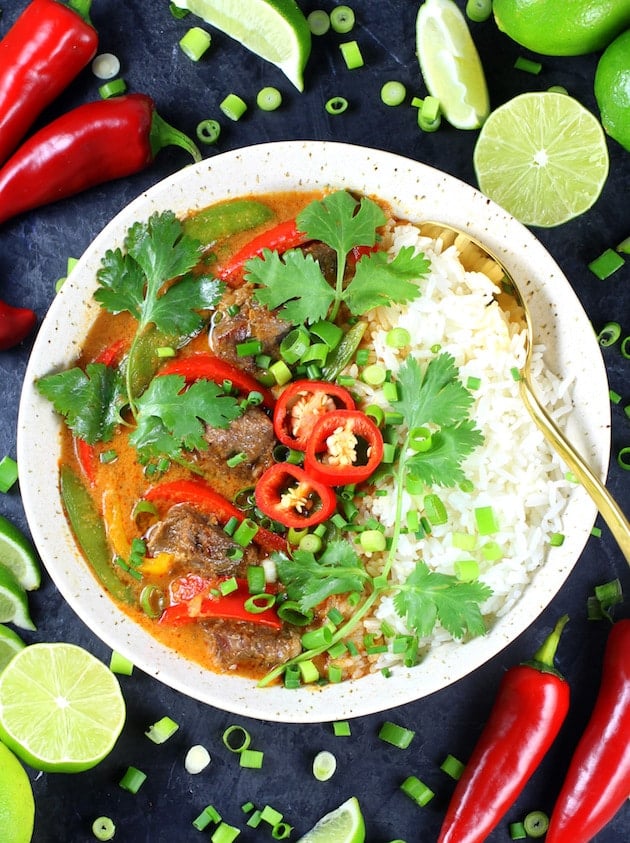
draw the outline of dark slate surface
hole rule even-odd
[[[129,713],[123,734],[111,756],[92,772],[76,775],[32,774],[37,804],[35,843],[89,842],[92,819],[105,813],[119,825],[115,840],[136,843],[181,843],[209,838],[193,829],[191,821],[207,803],[214,803],[228,822],[244,826],[241,803],[272,804],[295,826],[294,840],[322,815],[355,793],[363,804],[370,842],[436,840],[451,787],[437,768],[447,751],[466,759],[488,715],[494,693],[506,668],[530,656],[560,613],[572,617],[557,662],[574,689],[571,710],[559,738],[508,817],[511,822],[533,808],[550,811],[572,749],[586,721],[596,693],[607,624],[585,621],[586,600],[595,585],[619,576],[630,595],[629,568],[604,525],[601,539],[591,538],[572,575],[548,609],[520,638],[482,669],[433,696],[386,713],[354,720],[350,738],[334,739],[330,725],[281,725],[237,718],[183,696],[139,672],[121,679]],[[334,33],[316,40],[307,73],[307,91],[300,96],[276,69],[251,55],[217,31],[210,54],[196,65],[184,57],[176,43],[192,22],[172,19],[167,0],[93,0],[93,20],[101,35],[101,50],[118,54],[129,89],[153,95],[164,118],[190,134],[200,118],[216,116],[222,96],[233,90],[251,102],[263,85],[276,85],[286,95],[283,109],[273,114],[252,109],[239,124],[224,123],[220,143],[206,155],[256,143],[289,139],[333,139],[384,149],[420,160],[474,184],[472,153],[477,133],[444,128],[435,134],[420,134],[411,108],[386,109],[378,99],[383,80],[401,79],[412,93],[424,93],[415,55],[415,19],[418,3],[368,0],[356,5],[358,23],[352,35],[361,45],[366,67],[350,73],[343,67]],[[41,321],[53,297],[55,280],[64,274],[67,256],[79,256],[102,227],[138,193],[188,163],[183,152],[171,149],[142,173],[13,220],[0,228],[0,297],[14,304],[33,307]],[[535,231],[567,275],[596,329],[614,316],[630,334],[630,262],[610,280],[601,283],[587,270],[587,262],[629,235],[630,156],[610,140],[611,173],[601,198],[589,213],[556,229]],[[494,108],[519,92],[563,85],[589,108],[596,109],[591,86],[598,55],[575,58],[543,58],[543,72],[536,77],[512,69],[517,54],[532,55],[506,39],[490,21],[472,27],[487,73]],[[80,622],[45,574],[42,588],[30,597],[38,631],[25,636],[29,642],[62,640],[81,644],[106,661],[110,651]],[[616,453],[630,442],[630,421],[622,408],[629,403],[628,378],[630,366],[616,347],[603,351],[611,386],[624,400],[613,408],[612,455],[608,486],[629,511],[630,476],[616,465]],[[15,454],[17,406],[32,339],[0,356],[3,414],[0,429],[0,454]],[[250,729],[256,746],[266,752],[264,771],[241,771],[219,740],[224,728],[235,721]],[[97,82],[88,69],[44,117],[48,119],[72,106],[97,97]],[[418,731],[409,751],[394,750],[376,739],[378,728],[386,717]],[[423,778],[438,794],[429,806],[419,810],[398,790],[402,780],[411,773]],[[168,712],[182,727],[170,743],[156,748],[142,736],[149,724]],[[339,771],[329,783],[317,784],[310,775],[311,758],[323,747],[336,752]],[[184,772],[184,752],[196,742],[207,746],[214,760],[208,769],[196,778]],[[630,813],[626,807],[597,839],[598,843],[619,843],[630,838]],[[116,784],[129,764],[142,768],[149,777],[137,797],[124,792]],[[27,530],[18,489],[0,497],[0,512]],[[323,102],[336,93],[346,96],[352,105],[344,115],[331,118],[323,111]],[[19,0],[4,0],[0,29],[2,35],[26,3]],[[270,840],[268,832],[244,830],[239,840]],[[488,838],[495,843],[509,840],[506,821]],[[304,12],[334,4],[302,1]],[[630,615],[627,601],[616,616]]]

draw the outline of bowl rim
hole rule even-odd
[[[463,644],[446,644],[436,648],[415,669],[397,668],[389,679],[379,673],[323,688],[303,688],[289,692],[278,686],[258,690],[253,681],[224,674],[215,674],[183,658],[152,637],[122,612],[101,589],[76,547],[62,511],[57,480],[58,454],[50,444],[59,438],[60,420],[34,387],[36,378],[76,359],[82,335],[99,309],[92,299],[96,269],[105,250],[121,244],[129,225],[156,210],[172,209],[178,214],[241,195],[291,189],[347,188],[386,199],[398,216],[415,221],[438,219],[464,229],[489,246],[517,277],[527,279],[524,291],[537,325],[545,325],[546,361],[573,375],[574,403],[570,433],[597,472],[605,478],[610,452],[610,415],[607,380],[602,355],[583,308],[562,271],[531,231],[470,185],[421,162],[376,149],[331,141],[289,141],[255,145],[222,153],[182,169],[149,188],[114,216],[87,248],[50,307],[37,336],[25,374],[18,416],[17,454],[23,503],[32,538],[53,581],[73,610],[101,640],[130,659],[139,668],[173,688],[219,709],[259,719],[283,722],[322,722],[381,712],[441,690],[493,658],[535,621],[564,583],[584,548],[598,511],[580,485],[571,493],[570,517],[562,547],[553,549],[510,613],[498,620],[487,635]],[[29,433],[38,429],[36,440]]]

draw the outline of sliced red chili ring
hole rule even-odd
[[[326,520],[334,513],[336,506],[336,497],[332,489],[309,476],[301,467],[288,463],[277,463],[265,471],[258,482],[255,492],[257,506],[268,517],[288,527],[300,528],[314,526]]]
[[[345,388],[329,382],[303,379],[293,382],[283,391],[276,403],[273,420],[275,435],[280,442],[290,448],[304,451],[311,436],[315,424],[322,415],[340,409],[355,410],[355,403],[350,393]]]
[[[304,467],[309,476],[316,480],[329,486],[336,486],[361,482],[369,478],[381,462],[383,454],[383,441],[381,431],[368,416],[358,410],[339,410],[330,412],[320,417],[314,427],[306,445]]]

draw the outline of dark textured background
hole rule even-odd
[[[111,756],[93,771],[77,775],[32,774],[37,807],[35,843],[89,842],[92,819],[105,813],[119,825],[115,841],[138,843],[181,843],[206,839],[190,823],[206,804],[213,803],[228,822],[244,826],[241,803],[272,804],[295,826],[294,840],[321,816],[353,794],[361,798],[370,842],[436,840],[451,786],[437,767],[448,751],[465,760],[485,721],[502,674],[511,665],[531,655],[560,614],[567,612],[571,617],[557,660],[574,689],[571,710],[560,736],[514,808],[488,840],[508,841],[507,824],[533,808],[550,811],[573,746],[587,719],[597,690],[607,624],[586,622],[586,600],[595,585],[619,576],[630,595],[629,568],[604,525],[603,529],[601,538],[591,538],[574,571],[549,608],[517,641],[475,674],[428,698],[386,713],[353,720],[351,738],[333,738],[330,725],[281,725],[238,718],[191,700],[139,672],[120,678],[129,712],[124,732]],[[256,143],[286,139],[333,139],[389,150],[431,164],[474,185],[472,153],[477,133],[444,128],[435,134],[421,134],[412,107],[386,108],[379,100],[380,85],[389,78],[403,81],[411,94],[424,94],[414,49],[417,1],[369,0],[354,4],[358,22],[351,36],[328,35],[315,40],[303,94],[299,95],[274,67],[259,60],[217,31],[210,52],[198,64],[190,62],[180,51],[176,42],[197,19],[174,21],[164,0],[94,0],[92,17],[101,37],[101,50],[118,54],[129,90],[151,93],[165,119],[192,134],[199,119],[219,116],[218,103],[232,90],[251,103],[263,85],[277,85],[286,98],[280,111],[265,114],[252,107],[238,124],[222,119],[223,131],[218,146],[204,150],[205,156]],[[137,194],[187,163],[184,152],[169,149],[143,173],[21,217],[0,227],[0,299],[35,309],[42,320],[54,294],[54,282],[65,273],[67,256],[79,256],[102,227]],[[596,330],[612,317],[621,322],[625,337],[630,331],[630,262],[608,281],[598,281],[587,268],[588,262],[629,235],[630,154],[609,140],[611,171],[602,196],[589,213],[556,229],[535,231],[571,282]],[[505,38],[490,21],[471,25],[486,70],[493,108],[519,93],[560,84],[596,113],[592,82],[598,56],[541,59],[544,68],[538,77],[512,69],[516,55],[534,56]],[[65,640],[81,644],[107,662],[111,653],[76,617],[45,573],[43,586],[29,598],[38,631],[24,636],[29,642]],[[611,387],[624,398],[613,410],[612,455],[608,484],[627,512],[630,508],[630,475],[615,464],[617,451],[630,443],[630,421],[622,408],[629,403],[629,364],[615,347],[603,351]],[[16,417],[22,378],[33,339],[0,355],[0,378],[3,400],[0,453],[15,456]],[[223,729],[234,721],[246,726],[266,758],[263,771],[242,771],[220,742]],[[45,116],[47,120],[65,109],[97,97],[97,82],[88,68]],[[378,728],[386,717],[417,731],[415,741],[405,753],[377,740]],[[437,796],[425,809],[416,808],[398,788],[408,774],[416,774],[436,790]],[[155,747],[142,735],[147,726],[168,712],[182,727],[168,744]],[[338,772],[329,783],[316,783],[310,773],[312,755],[326,747],[338,756]],[[188,776],[183,767],[184,752],[195,743],[203,743],[213,756],[211,765],[200,776]],[[597,839],[598,843],[620,843],[630,838],[630,812],[627,806]],[[337,44],[356,37],[365,58],[365,67],[349,73],[344,67]],[[120,790],[117,782],[128,765],[140,766],[149,777],[136,797]],[[0,497],[0,512],[27,530],[18,489]],[[4,33],[24,6],[23,0],[3,0],[0,34]],[[351,107],[341,116],[329,117],[322,107],[330,95],[347,96]],[[244,830],[239,841],[270,840],[268,832]],[[304,12],[333,3],[301,0]],[[628,600],[616,616],[630,615]]]

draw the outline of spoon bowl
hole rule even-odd
[[[463,231],[444,223],[431,221],[422,224],[421,231],[428,236],[441,238],[445,246],[455,245],[461,255],[465,250],[477,252],[475,264],[479,270],[500,286],[503,292],[496,296],[503,310],[509,311],[510,319],[522,322],[526,329],[526,358],[520,373],[519,385],[521,397],[534,422],[554,449],[591,497],[618,544],[626,560],[630,563],[630,523],[609,491],[576,448],[567,438],[547,412],[536,392],[532,376],[531,365],[535,336],[534,324],[530,311],[515,279],[498,257],[481,242]]]

